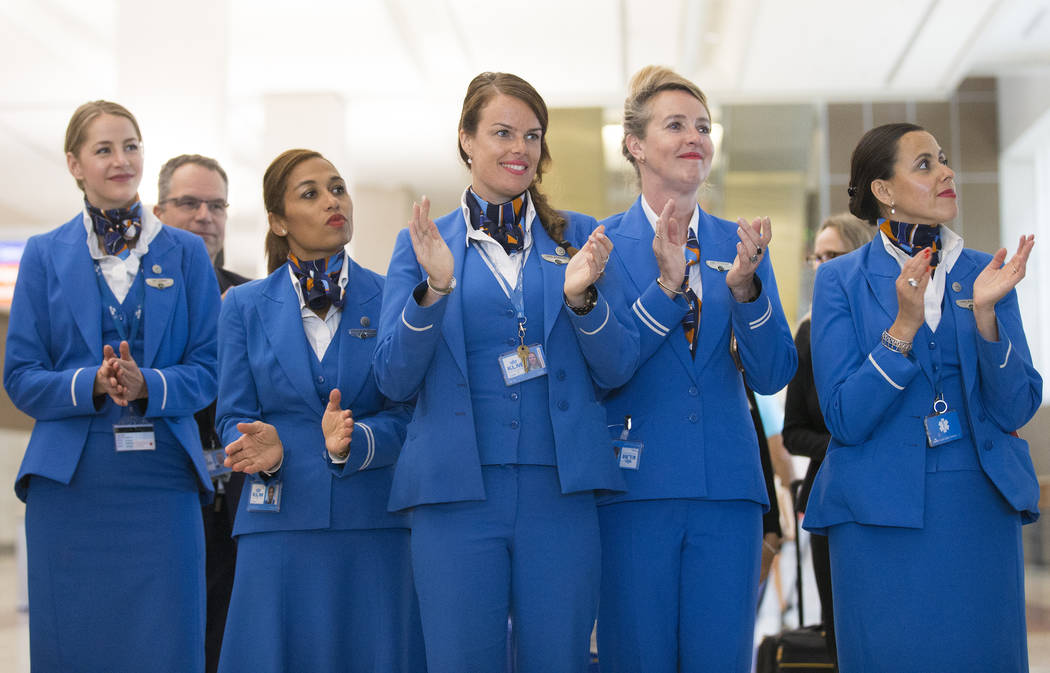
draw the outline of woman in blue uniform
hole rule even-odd
[[[141,136],[136,119],[122,106],[105,100],[80,105],[68,123],[65,145],[68,167],[84,194],[84,209],[61,227],[29,239],[22,258],[12,304],[4,373],[5,388],[17,407],[37,420],[15,485],[18,496],[25,500],[29,571],[30,651],[34,671],[94,671],[139,670],[146,661],[157,671],[203,671],[205,603],[203,530],[198,508],[212,499],[211,486],[192,414],[215,394],[215,330],[220,298],[209,258],[199,237],[163,225],[140,203],[137,192],[143,165]]]
[[[358,265],[344,251],[353,233],[352,203],[345,183],[334,166],[317,152],[291,149],[278,156],[264,173],[263,194],[270,225],[266,245],[270,276],[229,290],[220,315],[218,431],[227,447],[227,466],[253,475],[245,484],[233,530],[238,539],[237,569],[220,662],[220,671],[280,672],[289,670],[414,673],[424,670],[422,645],[409,561],[407,518],[386,512],[393,467],[403,442],[409,407],[389,402],[376,388],[371,367],[384,278]],[[335,416],[344,403],[355,418],[347,443],[328,455],[321,420],[327,406]]]
[[[711,120],[705,97],[695,84],[666,68],[650,66],[633,75],[625,103],[623,153],[639,174],[642,195],[629,210],[603,221],[616,250],[640,337],[640,366],[629,383],[614,388],[607,397],[608,424],[624,431],[619,466],[627,482],[628,492],[601,500],[602,582],[598,635],[599,657],[603,673],[743,672],[750,671],[762,542],[762,513],[768,502],[755,431],[744,384],[730,351],[734,334],[747,384],[757,393],[772,394],[788,383],[796,368],[796,354],[767,253],[771,232],[769,219],[734,223],[711,216],[699,208],[695,195],[707,176],[712,162]]]
[[[633,369],[638,342],[611,278],[599,279],[612,247],[592,217],[553,210],[538,187],[550,157],[546,142],[548,114],[543,100],[527,82],[509,73],[482,73],[469,84],[459,126],[459,153],[472,176],[459,208],[433,222],[428,216],[429,201],[416,205],[408,228],[399,234],[388,273],[375,367],[380,388],[394,400],[418,399],[395,475],[390,504],[392,511],[413,509],[412,558],[431,673],[493,672],[505,667],[507,613],[513,615],[518,672],[585,671],[597,598],[599,550],[595,489],[622,489],[595,388],[622,385]]]
[[[961,237],[943,225],[957,215],[954,176],[934,136],[913,124],[890,124],[870,130],[858,143],[851,160],[850,211],[879,228],[875,239],[857,252],[823,263],[816,277],[811,334],[814,377],[825,421],[832,438],[807,503],[805,528],[828,536],[839,664],[842,671],[913,673],[924,671],[1027,671],[1021,525],[1036,519],[1039,490],[1026,443],[1011,433],[1031,419],[1041,401],[1042,380],[1032,365],[1013,289],[1023,276],[1034,237],[1022,237],[1016,253],[1006,262],[1006,248],[992,256],[964,248]]]

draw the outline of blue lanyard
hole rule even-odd
[[[138,281],[142,274],[141,267],[129,290],[129,294],[136,307],[129,318],[106,281],[97,262],[95,267],[99,288],[105,305],[121,340],[127,341],[130,347],[134,346],[133,342],[139,332],[143,310],[143,301],[144,289]]]
[[[519,327],[518,331],[521,344],[524,345],[526,317],[524,307],[523,284],[523,274],[527,250],[522,250],[516,283],[512,288],[497,268],[489,255],[481,244],[475,241],[473,243],[489,267],[501,287],[511,300],[513,305],[516,310]]]

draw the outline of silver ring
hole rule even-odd
[[[749,260],[752,264],[757,262],[759,258],[758,254],[753,254],[755,255],[750,256]]]
[[[759,245],[756,249],[755,255],[757,256],[762,254],[763,252],[763,248],[760,246]]]
[[[914,288],[918,287],[918,282],[916,279],[912,278],[908,278],[907,281],[908,285]]]

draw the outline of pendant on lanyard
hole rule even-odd
[[[511,386],[535,378],[546,375],[547,371],[545,354],[542,345],[538,343],[525,345],[527,319],[524,308],[523,277],[526,251],[522,251],[515,285],[510,287],[483,247],[475,242],[475,246],[505,293],[512,302],[517,314],[519,346],[514,350],[503,353],[498,356],[498,364],[506,385]]]
[[[644,447],[643,442],[635,440],[629,440],[629,434],[632,427],[630,415],[625,415],[623,429],[618,439],[613,440],[614,451],[618,456],[618,464],[621,469],[628,469],[637,471],[639,469],[640,455]]]
[[[949,409],[942,392],[933,403],[933,414],[924,418],[924,423],[929,447],[935,447],[958,439],[963,435],[957,412]]]

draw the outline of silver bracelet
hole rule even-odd
[[[449,295],[456,287],[456,278],[453,276],[448,286],[444,288],[439,288],[433,285],[428,274],[426,281],[429,288],[438,295],[445,296]]]
[[[680,290],[669,287],[663,284],[658,275],[656,280],[657,284],[663,289],[668,292],[678,295],[684,294],[684,292]]]
[[[912,349],[912,342],[898,339],[890,335],[888,330],[884,330],[882,334],[881,341],[882,345],[889,350],[906,356]]]

